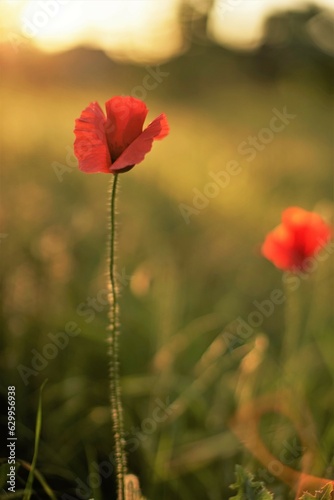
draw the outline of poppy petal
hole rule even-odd
[[[290,207],[283,212],[282,216],[282,220],[286,227],[295,233],[296,245],[303,248],[304,257],[312,256],[322,247],[328,242],[331,236],[331,231],[328,225],[324,221],[320,215],[314,212],[309,212],[298,207]]]
[[[74,132],[76,137],[74,144],[74,151],[79,163],[79,169],[87,173],[110,173],[111,160],[105,133],[105,125],[106,119],[102,110],[97,102],[93,102],[82,112],[80,118],[76,119]]]
[[[162,115],[159,115],[161,130],[159,134],[160,135],[155,136],[154,140],[158,140],[162,139],[168,135],[170,130],[166,115],[164,114],[160,114]]]
[[[106,133],[109,148],[113,161],[117,159],[121,154],[142,132],[143,125],[148,112],[148,110],[144,102],[130,96],[116,96],[105,103],[107,116]]]
[[[261,248],[262,254],[269,260],[273,262],[276,267],[283,269],[288,269],[295,264],[292,251],[294,243],[294,239],[292,234],[281,224],[268,234]]]
[[[305,234],[305,243],[304,241],[305,248],[305,252],[307,256],[315,254],[330,241],[332,235],[332,231],[330,227],[319,217],[317,224],[313,229],[312,233]]]
[[[331,227],[322,219],[320,215],[314,212],[310,212],[298,207],[290,207],[282,213],[282,223],[268,234],[261,249],[262,253],[267,259],[272,261],[276,267],[294,272],[298,269],[303,270],[306,268],[308,260],[317,254],[317,252],[327,244],[331,237]]]
[[[112,165],[111,172],[125,172],[143,160],[146,154],[151,150],[152,146],[153,140],[157,139],[161,139],[167,135],[169,130],[167,120],[164,114],[161,114],[151,123],[148,126],[125,150]]]

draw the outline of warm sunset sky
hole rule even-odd
[[[114,54],[125,55],[136,59],[145,58],[167,58],[178,50],[181,38],[177,22],[177,10],[180,0],[0,0],[0,34],[14,43],[30,41],[42,49],[54,51],[63,50],[82,44],[102,48]],[[301,0],[215,0],[210,21],[211,30],[221,42],[246,48],[252,47],[261,36],[262,22],[267,13],[274,10],[301,6],[305,3]],[[333,8],[334,0],[313,0],[318,4],[325,7]],[[199,8],[203,0],[192,0]]]

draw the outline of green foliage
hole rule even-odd
[[[42,424],[42,393],[45,386],[48,380],[45,380],[40,388],[38,406],[36,421],[35,436],[34,451],[32,463],[30,468],[27,482],[26,486],[23,500],[30,500],[31,496],[33,492],[33,485],[34,477],[36,474],[36,466],[38,455],[38,451],[39,447],[41,430]],[[48,497],[53,498],[54,497],[51,491]]]
[[[231,500],[272,500],[273,496],[265,487],[263,483],[258,481],[254,481],[254,476],[239,465],[236,465],[235,471],[236,477],[236,483],[232,484],[231,487],[232,489],[237,490],[237,494],[229,499]]]
[[[329,257],[308,279],[301,276],[298,290],[303,300],[301,346],[284,375],[278,362],[284,326],[284,302],[257,327],[251,328],[247,342],[236,334],[239,317],[246,322],[257,309],[252,302],[267,302],[273,289],[282,289],[282,274],[261,257],[258,250],[266,232],[278,223],[281,210],[292,204],[326,213],[331,209],[332,101],[323,88],[298,75],[301,66],[291,67],[291,77],[263,84],[251,78],[242,62],[219,51],[202,49],[165,64],[170,76],[146,96],[151,118],[165,111],[171,124],[171,136],[154,147],[143,163],[122,177],[119,200],[118,269],[122,281],[121,312],[122,384],[129,455],[129,470],[137,473],[144,496],[150,499],[167,498],[187,500],[229,497],[235,462],[251,463],[252,457],[227,426],[241,395],[252,397],[292,387],[297,399],[305,400],[319,438],[317,471],[325,471],[332,454],[334,435],[330,412],[334,373],[332,359],[332,268]],[[148,73],[144,67],[106,63],[112,73],[107,79],[97,66],[99,54],[82,50],[80,60],[75,53],[51,56],[31,54],[37,72],[25,61],[15,66],[17,74],[8,74],[2,86],[6,168],[2,172],[4,215],[1,231],[9,236],[1,241],[1,294],[5,298],[1,320],[2,333],[0,343],[8,363],[0,363],[4,396],[6,386],[16,384],[19,403],[20,459],[31,462],[36,414],[35,394],[45,377],[49,379],[48,390],[43,397],[43,436],[38,455],[38,469],[57,496],[62,494],[74,499],[78,479],[85,493],[89,486],[88,474],[98,469],[93,462],[101,462],[108,471],[112,466],[106,347],[107,310],[105,303],[105,253],[107,218],[106,205],[109,180],[106,176],[86,176],[77,170],[72,155],[73,121],[92,99],[102,104],[113,95],[130,94]],[[240,146],[271,124],[273,107],[281,111],[285,108],[298,117],[259,151],[253,161]],[[279,458],[283,442],[293,440],[289,428],[264,422],[261,429]],[[186,224],[178,207],[182,203],[194,208],[195,191],[211,196]],[[224,183],[227,166],[233,159],[240,164],[241,172]],[[112,471],[101,486],[101,492],[113,486]],[[213,177],[219,172],[221,187],[214,197]],[[31,370],[25,378],[14,367],[22,364]],[[45,358],[50,343],[58,353],[53,359]],[[77,323],[77,335],[67,335],[66,326]],[[57,177],[53,162],[64,165],[64,174]],[[37,371],[33,348],[44,360]],[[21,466],[19,472],[22,486],[29,470]],[[92,461],[86,461],[85,448],[94,449]],[[80,74],[80,87],[72,84],[70,78]],[[35,469],[36,488],[44,489]],[[288,498],[288,488],[281,484],[283,498]],[[89,70],[86,76],[79,73],[80,66]],[[248,364],[242,362],[249,353]]]
[[[301,495],[300,500],[333,500],[334,496],[334,491],[333,484],[329,483],[326,485],[320,490],[316,492],[315,496],[307,492],[304,492],[302,496]]]

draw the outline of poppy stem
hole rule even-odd
[[[123,412],[121,397],[120,372],[119,349],[119,315],[118,292],[116,273],[115,253],[116,235],[116,225],[115,221],[116,213],[116,198],[118,174],[112,175],[110,206],[110,255],[109,266],[110,288],[109,301],[110,299],[110,310],[109,317],[110,321],[109,328],[110,332],[109,339],[109,348],[110,360],[109,365],[110,393],[111,413],[113,425],[113,432],[115,444],[115,454],[118,496],[118,500],[125,500],[125,477],[127,470],[124,435]]]
[[[285,306],[285,331],[283,339],[282,352],[282,361],[285,366],[289,361],[289,359],[293,359],[297,354],[300,340],[301,328],[301,301],[300,290],[291,290],[286,285],[285,290],[286,301]]]

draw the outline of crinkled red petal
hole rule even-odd
[[[80,117],[75,122],[75,127],[74,131],[76,138],[74,144],[74,151],[79,163],[79,169],[87,173],[111,173],[111,161],[105,131],[105,124],[106,120],[102,110],[97,102],[93,102],[82,112]]]
[[[143,126],[148,110],[145,104],[138,99],[128,96],[117,96],[106,102],[107,121],[105,129],[110,152],[113,161],[117,159],[122,153],[142,132]]]
[[[151,150],[152,146],[153,140],[157,139],[161,139],[167,135],[169,130],[167,120],[164,114],[161,114],[128,146],[112,165],[111,172],[119,172],[119,173],[127,171],[135,165],[144,160],[146,154]]]

